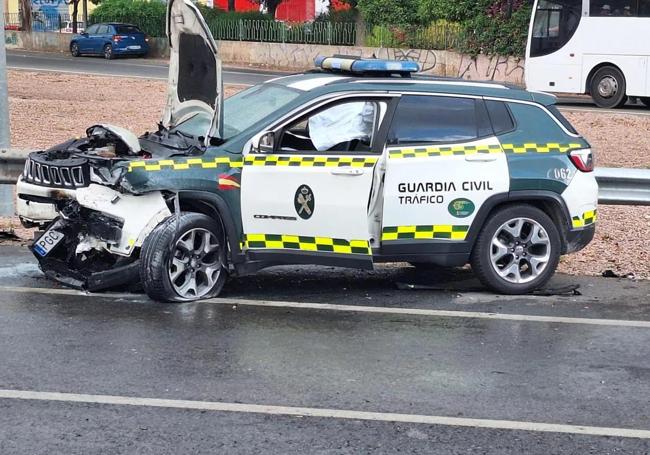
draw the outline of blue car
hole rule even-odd
[[[117,56],[126,55],[146,56],[149,50],[148,37],[135,25],[119,23],[100,23],[89,26],[83,33],[75,35],[70,44],[70,52],[75,57],[82,55],[102,55],[107,59],[112,59]]]

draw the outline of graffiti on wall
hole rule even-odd
[[[491,56],[485,56],[471,57],[463,54],[458,70],[457,78],[470,79],[514,82],[517,83],[523,83],[524,77],[524,60],[522,59],[499,55]]]
[[[420,64],[423,73],[428,75],[459,78],[468,80],[505,82],[520,85],[524,85],[524,59],[498,55],[494,56],[468,56],[451,51],[437,50],[427,50],[408,48],[375,48],[363,47],[256,43],[222,42],[222,58],[226,61],[245,64],[263,61],[272,67],[297,69],[301,70],[312,68],[315,57],[339,54],[368,58],[378,58],[405,61],[414,61]]]
[[[384,58],[392,60],[405,61],[413,61],[419,63],[422,71],[427,72],[436,69],[437,58],[434,50],[411,49],[389,48],[382,48],[378,50],[376,57],[380,58]]]
[[[18,40],[17,36],[15,32],[11,33],[7,32],[5,36],[5,45],[10,46],[17,46],[18,44]]]

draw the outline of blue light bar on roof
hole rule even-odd
[[[352,57],[330,57],[318,56],[314,62],[316,67],[324,70],[335,71],[348,72],[356,74],[379,73],[413,73],[421,71],[418,63],[413,61],[404,61],[373,59],[364,59]]]

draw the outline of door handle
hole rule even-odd
[[[364,170],[360,168],[345,167],[342,167],[338,168],[334,168],[330,170],[331,174],[336,175],[337,175],[359,176],[364,174]]]
[[[469,162],[489,162],[496,161],[497,159],[497,155],[493,154],[477,153],[476,154],[468,155],[465,156],[465,160]]]

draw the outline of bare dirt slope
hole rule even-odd
[[[87,127],[97,123],[110,123],[127,128],[137,133],[153,129],[160,117],[165,100],[166,82],[51,73],[37,73],[9,71],[9,83],[13,146],[25,148],[46,147],[83,134]],[[603,207],[599,209],[600,215],[596,240],[583,252],[563,258],[560,270],[571,273],[597,275],[608,269],[618,273],[633,273],[639,278],[650,278],[650,249],[647,244],[650,237],[650,208],[622,207]],[[598,166],[629,167],[650,167],[650,136],[650,117],[585,112],[566,114],[573,124],[592,144],[597,153]],[[231,86],[226,88],[226,96],[233,94],[241,88]]]

